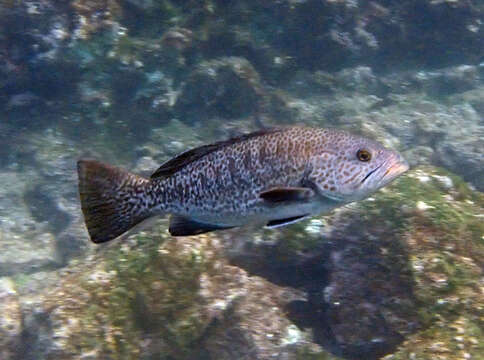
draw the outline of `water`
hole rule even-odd
[[[0,1],[0,318],[0,359],[480,359],[483,355],[483,285],[484,83],[483,3],[479,1],[173,1],[40,1]],[[149,176],[160,164],[184,150],[260,128],[292,124],[342,128],[376,139],[402,152],[413,167],[405,176],[366,200],[276,231],[247,228],[174,239],[167,234],[167,219],[161,219],[121,240],[104,245],[90,244],[78,205],[76,160],[90,156]]]

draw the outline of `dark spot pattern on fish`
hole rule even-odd
[[[326,212],[334,208],[366,197],[407,170],[408,166],[397,152],[386,149],[377,142],[339,130],[298,127],[266,130],[189,150],[166,162],[153,174],[150,180],[108,166],[94,165],[102,168],[97,175],[93,169],[93,174],[105,187],[109,187],[110,181],[102,178],[106,174],[116,178],[108,192],[94,199],[87,198],[90,192],[95,193],[95,185],[90,187],[83,199],[86,204],[83,209],[89,221],[94,218],[97,227],[102,226],[97,214],[104,215],[117,221],[112,227],[118,233],[127,226],[140,220],[141,216],[169,213],[189,219],[200,224],[210,224],[209,229],[225,228],[242,225],[253,220],[269,222],[280,219],[298,219],[304,215]],[[292,196],[296,201],[265,201],[259,195],[275,188],[298,188],[309,184],[310,191],[316,196]],[[360,161],[356,155],[362,148],[371,155],[369,161]],[[275,196],[287,200],[290,196]],[[107,237],[100,236],[100,241],[106,241]]]
[[[266,129],[232,138],[227,140],[208,145],[204,145],[184,152],[164,163],[151,175],[151,178],[163,177],[167,177],[172,175],[183,168],[185,166],[200,159],[205,156],[229,146],[244,142],[250,139],[282,131],[282,129],[276,128],[271,129]]]

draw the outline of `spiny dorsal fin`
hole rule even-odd
[[[169,231],[172,236],[187,236],[196,235],[212,231],[225,229],[229,229],[230,227],[211,224],[202,223],[192,219],[185,217],[177,215],[172,215],[170,219]]]
[[[309,199],[315,195],[314,191],[308,188],[300,187],[277,187],[261,193],[260,196],[264,200],[272,203],[276,203],[288,201],[305,201]]]
[[[230,145],[245,141],[249,139],[280,131],[282,130],[278,128],[273,128],[271,129],[266,129],[246,134],[223,141],[201,146],[184,152],[162,164],[151,176],[152,179],[162,177],[168,177],[172,175],[188,164],[197,160],[208,154]]]

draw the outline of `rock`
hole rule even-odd
[[[147,10],[151,9],[154,5],[154,1],[152,0],[127,0],[127,2],[143,10]]]
[[[340,117],[340,123],[346,126],[350,124],[354,130],[367,129],[369,134],[387,142],[393,140],[392,146],[408,149],[407,154],[411,156],[410,161],[414,163],[431,163],[435,165],[443,166],[460,175],[482,191],[482,171],[484,159],[479,149],[483,148],[482,139],[484,135],[484,125],[478,112],[469,103],[453,100],[454,104],[445,104],[417,94],[398,95],[396,103],[369,111],[372,105],[358,109],[356,101],[338,102],[342,112],[351,115]]]
[[[84,40],[88,39],[95,34],[103,30],[111,30],[118,25],[117,24],[114,19],[119,19],[122,10],[119,1],[107,1],[85,0],[75,0],[70,2],[69,6],[71,7],[75,21],[76,26],[73,31],[72,35],[76,40],[80,39]]]
[[[57,4],[48,0],[42,1],[26,1],[18,3],[14,3],[5,10],[0,23],[0,29],[2,34],[1,45],[5,50],[2,56],[4,61],[8,66],[0,68],[0,73],[6,77],[7,81],[3,88],[7,93],[12,95],[32,92],[36,97],[59,95],[62,88],[63,94],[72,89],[72,80],[79,74],[76,66],[70,66],[69,62],[63,56],[64,47],[71,37],[71,21],[69,14],[68,4],[64,2]],[[64,70],[64,76],[54,76]],[[31,30],[25,33],[26,28]],[[19,36],[23,41],[18,41]]]
[[[18,109],[28,107],[34,107],[42,104],[42,99],[38,96],[29,91],[24,93],[12,95],[8,101],[6,106],[7,110],[11,111],[14,109]]]
[[[22,314],[20,305],[13,281],[7,277],[0,277],[0,311],[2,315],[0,319],[0,355],[2,359],[11,359],[15,357],[21,344],[22,326]]]
[[[420,66],[440,67],[463,62],[470,64],[479,61],[480,53],[478,49],[482,49],[482,25],[480,24],[483,8],[467,2],[457,1],[451,4],[447,2],[383,2],[379,1],[365,2],[358,2],[350,1],[286,1],[275,4],[251,4],[244,7],[251,15],[248,22],[260,23],[263,17],[268,25],[272,22],[278,25],[277,31],[265,36],[269,43],[283,49],[286,54],[293,57],[299,66],[310,69],[338,70],[361,62],[376,67],[381,70],[398,67],[402,68]],[[233,16],[235,22],[244,23],[245,18],[239,19]],[[437,53],[446,55],[437,57]],[[239,9],[234,7],[233,12]]]
[[[465,65],[460,65],[458,66],[441,69],[434,71],[420,71],[412,75],[412,79],[410,81],[414,83],[416,87],[421,89],[431,96],[439,97],[443,97],[463,92],[474,89],[480,85],[480,76],[477,66]]]
[[[161,165],[156,162],[151,157],[147,156],[142,156],[137,162],[135,168],[134,166],[133,172],[144,175],[148,177]]]
[[[131,33],[140,35],[141,34],[147,37],[157,36],[168,28],[181,23],[185,23],[186,18],[192,11],[196,12],[198,9],[203,8],[203,4],[194,3],[189,6],[183,3],[169,0],[165,1],[149,0],[128,0],[116,2],[122,7],[122,16],[120,20],[121,24]]]
[[[471,105],[465,103],[452,106],[449,110],[451,118],[444,119],[444,126],[447,131],[443,136],[442,140],[435,145],[436,151],[436,162],[446,167],[459,174],[474,185],[480,190],[484,190],[483,184],[484,176],[484,172],[482,169],[484,162],[484,156],[481,150],[484,145],[483,139],[484,133],[484,124],[481,120],[481,117]]]
[[[196,129],[176,119],[172,119],[163,127],[153,128],[147,142],[136,150],[138,157],[150,156],[156,163],[156,166],[150,174],[160,166],[164,162],[182,152],[191,148],[197,147],[202,145],[202,142]],[[205,128],[199,131],[204,132]]]
[[[409,351],[438,353],[443,347],[451,348],[454,337],[444,329],[458,328],[463,343],[471,344],[465,351],[476,357],[480,349],[471,339],[481,337],[476,320],[481,316],[479,289],[474,286],[482,275],[479,265],[484,252],[480,242],[484,230],[476,214],[481,213],[484,202],[482,194],[471,191],[461,179],[450,173],[428,166],[415,169],[375,196],[348,209],[340,209],[333,215],[300,223],[279,231],[229,231],[189,238],[171,239],[166,232],[166,221],[161,221],[147,233],[140,232],[73,264],[64,270],[56,287],[47,291],[33,303],[25,308],[23,333],[30,345],[23,347],[22,358],[67,358],[88,354],[94,358],[169,356],[175,360],[198,356],[210,358],[291,359],[337,356],[347,357],[364,356],[372,360],[393,352],[397,356],[407,356]],[[429,347],[436,339],[443,341],[441,347]],[[425,203],[425,211],[417,210],[421,203]],[[231,265],[225,260],[224,253],[228,255]]]
[[[80,152],[72,141],[49,127],[43,131],[28,137],[24,143],[24,149],[33,153],[33,159],[24,162],[24,166],[30,166],[36,173],[35,178],[37,179],[33,185],[27,185],[23,197],[35,221],[48,223],[48,228],[55,236],[55,245],[58,259],[62,264],[74,256],[84,252],[88,241],[84,230],[78,229],[82,223],[81,214],[78,204],[78,198],[76,164],[77,160],[80,156]]]
[[[178,51],[182,51],[188,48],[192,45],[193,41],[193,33],[191,30],[183,28],[176,28],[176,27],[167,30],[163,35],[161,40],[163,45],[168,48],[172,48]]]
[[[344,336],[344,326],[350,322],[343,320],[345,311],[364,327],[368,317],[377,316],[369,325],[374,325],[378,320],[385,321],[387,325],[376,327],[386,329],[385,335],[377,337],[380,341],[389,337],[393,328],[407,340],[400,344],[393,358],[404,358],[412,352],[419,354],[430,349],[429,342],[441,339],[443,347],[453,348],[452,342],[446,333],[456,319],[452,312],[457,310],[463,322],[475,325],[476,315],[482,311],[481,307],[475,307],[475,302],[481,297],[474,285],[481,273],[479,256],[484,249],[477,243],[484,230],[473,215],[482,211],[483,202],[482,193],[475,194],[457,177],[438,169],[423,167],[412,171],[374,200],[362,202],[364,217],[358,219],[359,231],[344,230],[357,238],[369,230],[372,239],[357,247],[358,251],[350,256],[358,265],[351,271],[352,266],[346,263],[346,252],[334,257],[337,270],[334,275],[341,287],[341,297],[333,297],[339,291],[333,286],[326,288],[324,294],[339,302],[338,313],[334,317],[336,325],[341,321],[342,327],[332,328],[337,336]],[[358,288],[358,274],[362,272],[364,281],[376,280],[375,272],[382,271],[382,278],[390,279],[400,267],[402,272],[387,283],[388,288],[382,283],[367,288],[369,292],[358,301],[358,294],[365,292]],[[376,212],[385,214],[382,226],[365,217]],[[349,301],[363,307],[362,311],[350,311],[342,302]],[[371,251],[361,251],[366,247],[381,254],[383,261],[389,261],[387,269],[377,260],[379,256]],[[365,254],[371,255],[371,267],[365,267]],[[393,297],[389,291],[399,289],[404,292]],[[340,278],[346,271],[350,274],[347,282]],[[476,346],[465,349],[475,354],[479,351]],[[371,296],[372,291],[383,291],[385,295]],[[425,203],[425,211],[415,210],[420,205]],[[399,210],[406,207],[415,209],[405,213]],[[429,351],[436,356],[439,351],[439,347]],[[349,329],[348,336],[360,337]],[[417,338],[424,342],[420,345],[416,345]],[[347,293],[355,285],[355,293]],[[371,305],[371,299],[379,303]],[[366,314],[360,318],[354,314]],[[461,247],[465,242],[469,248]],[[391,203],[394,209],[387,208]],[[369,330],[364,336],[373,333]],[[392,210],[395,216],[389,215]],[[442,306],[436,305],[442,301]]]
[[[4,185],[0,191],[0,221],[0,245],[1,249],[0,254],[0,276],[13,275],[17,273],[30,273],[45,268],[56,266],[58,262],[56,250],[56,244],[54,235],[50,232],[46,223],[39,223],[31,214],[29,207],[23,199],[26,185],[22,178],[20,180],[15,172],[1,172],[0,179]]]
[[[464,92],[451,97],[450,100],[452,104],[458,104],[467,103],[471,105],[479,115],[480,115],[481,119],[480,123],[482,124],[482,119],[484,119],[484,99],[483,95],[484,91],[484,87],[481,86],[476,89]]]
[[[341,209],[330,215],[297,224],[278,232],[260,232],[252,237],[242,236],[224,240],[231,263],[283,286],[296,287],[307,294],[306,298],[291,300],[286,307],[290,319],[301,329],[312,329],[313,341],[332,353],[345,358],[363,357],[373,359],[395,353],[398,359],[404,359],[412,352],[422,355],[425,350],[437,355],[440,347],[428,351],[430,342],[444,339],[442,347],[452,348],[454,330],[446,331],[454,324],[456,312],[467,329],[465,343],[482,336],[477,325],[483,309],[479,304],[481,296],[478,284],[482,275],[481,257],[484,250],[481,241],[484,231],[478,215],[482,212],[484,201],[482,194],[474,192],[458,177],[441,169],[426,166],[414,169],[372,197],[347,209]],[[465,348],[473,356],[478,356],[479,346],[474,345]],[[427,345],[419,345],[418,339]]]
[[[46,129],[35,134],[24,132],[14,135],[24,146],[16,153],[12,153],[7,167],[0,172],[0,179],[5,182],[0,192],[0,232],[2,252],[0,258],[0,273],[4,275],[21,274],[30,274],[37,271],[51,270],[64,264],[73,257],[85,252],[88,241],[78,203],[76,165],[79,152],[70,140],[51,129]]]
[[[364,66],[358,66],[360,67],[344,69],[340,71],[336,74],[336,81],[340,89],[347,89],[358,92],[366,94],[371,94],[377,92],[379,87],[379,82],[377,78],[370,67]]]
[[[258,74],[251,64],[246,59],[235,57],[227,57],[200,63],[195,70],[189,74],[175,106],[180,118],[191,123],[198,122],[211,117],[238,118],[256,114],[261,110],[265,93]]]
[[[22,273],[28,274],[45,269],[54,268],[59,265],[59,259],[57,255],[55,237],[50,233],[25,232],[22,236],[15,233],[2,230],[0,234],[1,243],[0,272],[1,276],[11,276],[15,274]]]
[[[248,356],[253,359],[272,359],[276,355],[283,359],[284,354],[294,354],[294,347],[303,346],[309,335],[296,328],[285,316],[283,305],[287,300],[299,297],[300,293],[292,289],[278,287],[258,277],[250,277],[241,269],[228,265],[220,254],[222,243],[214,236],[199,236],[195,242],[190,238],[170,239],[166,234],[165,225],[157,225],[152,234],[140,233],[126,240],[116,248],[79,262],[65,271],[58,286],[48,292],[33,306],[29,308],[24,332],[29,335],[30,347],[23,354],[24,358],[48,358],[64,359],[89,354],[95,358],[113,358],[155,356],[169,356],[174,359],[184,359],[206,354],[214,358],[227,359]],[[162,235],[154,235],[163,229]]]

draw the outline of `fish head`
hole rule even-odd
[[[381,144],[375,141],[343,132],[338,132],[334,137],[333,141],[327,142],[313,159],[312,166],[312,179],[316,184],[323,195],[331,199],[342,202],[350,202],[363,199],[389,183],[409,169],[407,161],[396,151],[386,148]]]

